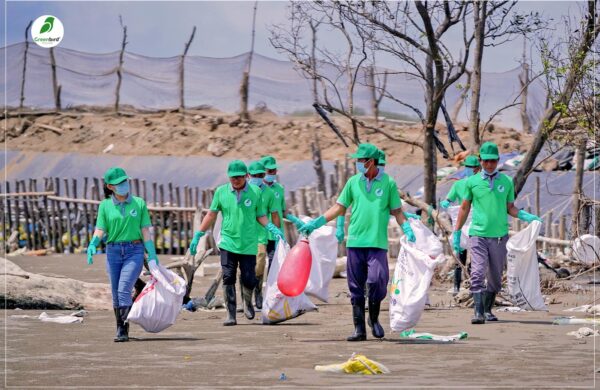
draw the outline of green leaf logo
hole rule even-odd
[[[40,34],[49,32],[52,30],[54,22],[55,17],[48,17],[44,22],[40,30]]]

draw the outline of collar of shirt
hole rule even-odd
[[[491,174],[489,174],[484,170],[482,170],[481,175],[482,179],[485,180],[489,180],[489,188],[492,189],[494,188],[494,181],[498,176],[498,172],[495,172]]]
[[[373,181],[377,180],[377,181],[381,180],[382,177],[384,172],[380,169],[378,169],[378,172],[376,176],[371,180],[368,181]],[[365,175],[363,174],[361,174],[361,180],[366,181],[367,179]]]
[[[131,194],[128,194],[127,198],[123,201],[119,201],[114,194],[110,197],[112,197],[113,204],[116,206],[128,204],[131,202],[132,198]]]
[[[248,188],[248,183],[247,181],[244,187],[241,191],[242,192],[247,192]],[[230,183],[229,188],[231,192],[236,192],[237,190],[233,188],[233,187]]]

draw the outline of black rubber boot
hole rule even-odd
[[[376,338],[384,338],[384,330],[380,323],[379,324],[378,318],[380,310],[380,306],[381,302],[374,302],[370,300],[368,306],[369,314],[368,324],[372,329],[372,335]]]
[[[246,287],[242,285],[243,312],[244,312],[245,317],[250,320],[254,319],[255,315],[254,308],[252,302],[252,300],[253,290]]]
[[[460,267],[456,267],[454,271],[454,285],[453,296],[455,296],[459,293],[462,280],[462,268]]]
[[[236,292],[235,285],[223,285],[224,294],[224,298],[227,311],[229,317],[224,321],[223,326],[230,326],[237,325],[236,318]]]
[[[365,314],[365,311],[364,301],[360,304],[352,304],[353,312],[353,321],[355,329],[353,334],[347,338],[347,341],[353,342],[358,341],[365,341],[366,339]]]
[[[472,324],[483,324],[485,323],[485,319],[483,314],[484,312],[483,297],[483,293],[479,292],[480,293],[473,293],[474,305],[474,316],[471,321]]]
[[[262,310],[263,297],[262,294],[263,281],[263,277],[261,276],[262,277],[257,277],[257,284],[254,290],[255,301],[255,305],[258,310]]]
[[[131,308],[131,306],[126,306],[128,307],[120,307],[119,310],[119,314],[121,319],[122,327],[122,336],[120,340],[117,340],[122,342],[129,341],[128,330],[129,332],[129,324],[127,320],[127,317]]]
[[[498,318],[492,313],[492,309],[495,303],[496,293],[488,292],[484,292],[483,295],[484,317],[486,321],[498,321]]]
[[[120,342],[123,336],[123,325],[118,307],[113,307],[116,323],[116,334],[114,338],[115,343],[116,342]]]

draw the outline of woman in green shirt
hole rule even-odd
[[[104,176],[104,190],[106,199],[101,202],[99,207],[95,231],[87,251],[87,264],[93,264],[93,256],[97,251],[97,247],[103,237],[107,235],[107,271],[109,275],[111,285],[113,306],[116,320],[117,330],[115,342],[129,341],[127,317],[132,305],[132,289],[143,268],[144,260],[144,248],[148,253],[148,261],[154,261],[158,263],[156,252],[150,233],[151,222],[145,200],[131,195],[128,177],[123,169],[117,167],[108,169]]]

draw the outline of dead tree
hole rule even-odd
[[[119,21],[121,26],[123,30],[123,36],[121,50],[119,56],[119,61],[118,66],[116,71],[117,77],[117,82],[115,94],[115,104],[114,108],[117,114],[119,110],[120,96],[120,91],[122,80],[122,69],[124,60],[123,60],[125,49],[127,42],[127,26],[123,25],[122,18],[123,17],[119,16]]]
[[[325,177],[326,178],[321,156],[321,151],[318,140],[318,137],[315,131],[314,135],[314,139],[311,145],[312,157],[313,163],[313,167],[317,176],[317,187],[318,191],[322,191],[326,195]]]
[[[190,37],[184,48],[184,51],[181,57],[180,68],[179,82],[180,90],[180,99],[179,112],[183,112],[185,107],[184,94],[184,68],[185,58],[192,42],[194,38],[196,30],[196,26],[194,26]]]
[[[527,111],[528,89],[530,78],[530,73],[529,64],[527,59],[527,55],[526,51],[527,47],[527,41],[526,36],[527,35],[523,34],[523,42],[522,65],[522,71],[519,77],[519,80],[522,91],[521,98],[520,114],[522,123],[522,128],[523,132],[527,133],[531,133],[531,125]]]
[[[458,117],[470,90],[471,86],[471,79],[472,73],[469,69],[465,69],[465,73],[467,78],[464,85],[460,84],[457,86],[461,92],[455,104],[452,109],[450,116],[453,123],[457,123]]]
[[[256,17],[258,1],[255,1],[253,12],[252,26],[251,41],[251,47],[250,51],[244,72],[242,78],[242,82],[240,88],[241,103],[240,116],[241,119],[247,121],[250,119],[248,111],[249,89],[249,80],[252,60],[254,52],[255,37],[255,33]]]
[[[371,109],[374,119],[375,125],[379,124],[379,108],[383,98],[384,98],[386,92],[386,88],[388,77],[388,71],[384,70],[383,79],[379,84],[376,72],[375,61],[373,57],[373,64],[366,69],[367,77],[366,84],[370,90],[371,105]]]

